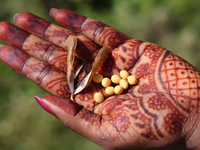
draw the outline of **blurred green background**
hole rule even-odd
[[[0,0],[0,21],[8,21],[13,23],[12,18],[15,13],[19,13],[27,11],[31,12],[50,21],[55,22],[49,15],[49,11],[51,7],[68,9],[82,14],[89,17],[102,21],[109,25],[134,38],[155,43],[156,44],[166,48],[182,57],[188,61],[198,69],[200,69],[200,8],[199,10],[200,0],[125,0]],[[41,109],[38,104],[34,101],[33,96],[37,95],[37,96],[41,97],[49,94],[40,89],[32,82],[12,70],[6,66],[0,61],[0,150],[37,150],[35,149],[44,150],[80,150],[103,150],[100,147],[83,137],[75,133],[63,125],[56,119]],[[5,44],[1,40],[0,44]]]

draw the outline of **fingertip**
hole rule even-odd
[[[66,98],[58,96],[50,95],[48,96],[46,96],[40,99],[46,104],[46,105],[53,110],[54,114],[58,114],[58,112],[63,113],[63,112],[68,115],[73,116],[75,116],[77,114],[81,107],[70,100]]]
[[[34,96],[34,97],[37,102],[44,110],[53,115],[54,115],[53,111],[48,107],[42,99],[36,96]]]
[[[1,40],[16,47],[17,48],[21,49],[24,43],[24,42],[30,34],[26,31],[14,25],[9,22],[5,21],[1,21],[3,22],[0,22],[0,40]]]
[[[7,21],[2,21],[0,22],[0,40],[3,40],[5,37],[4,35],[9,32],[7,31],[7,27],[10,27],[12,25],[8,22]],[[7,37],[7,36],[6,37]]]
[[[13,20],[15,22],[16,22],[18,17],[20,14],[21,13],[18,13],[14,15]]]
[[[0,32],[2,32],[6,31],[4,30],[8,28],[6,27],[9,27],[13,25],[9,22],[5,21],[1,21],[0,24]],[[1,35],[3,33],[0,34]]]
[[[52,8],[50,11],[50,15],[59,23],[73,30],[80,31],[81,26],[84,21],[87,17],[86,17],[75,12],[64,9],[60,9]]]
[[[0,49],[5,45],[1,44],[0,44]]]
[[[53,18],[55,14],[58,10],[59,9],[53,8],[50,10],[50,14]]]
[[[1,52],[3,48],[5,45],[0,44],[0,60],[1,58]]]
[[[0,25],[10,23],[6,21],[1,21],[0,24]]]

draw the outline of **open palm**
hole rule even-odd
[[[51,9],[50,13],[53,18],[61,24],[74,31],[69,30],[51,23],[30,13],[15,14],[14,20],[21,28],[15,26],[7,22],[0,22],[0,38],[11,45],[0,46],[0,59],[11,68],[34,81],[39,86],[51,94],[39,100],[43,106],[47,105],[55,116],[64,124],[77,132],[93,141],[105,149],[133,149],[162,147],[174,144],[183,140],[188,148],[198,148],[199,144],[198,140],[199,136],[198,131],[199,124],[198,120],[200,93],[200,72],[191,65],[181,58],[167,50],[154,44],[131,38],[103,23],[70,11],[61,9]],[[74,103],[70,99],[70,93],[66,78],[67,54],[67,43],[69,35],[75,35],[78,39],[74,69],[77,70],[81,64],[86,64],[80,73],[77,80],[78,83],[89,73],[92,63],[100,48],[105,46],[113,49],[98,71],[105,77],[110,77],[114,74],[119,74],[120,70],[126,70],[131,74],[138,78],[138,83],[134,86],[129,86],[128,90],[124,91],[122,95],[107,96],[102,86],[93,82],[81,92],[74,96]],[[94,101],[93,96],[96,91],[104,93],[105,101],[99,104]]]

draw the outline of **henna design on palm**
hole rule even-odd
[[[199,111],[200,87],[200,72],[183,59],[163,48],[154,44],[131,38],[101,22],[67,10],[59,9],[52,9],[50,13],[59,23],[75,31],[75,32],[53,24],[45,20],[30,13],[24,13],[15,15],[14,20],[21,28],[15,26],[7,22],[0,22],[0,38],[12,46],[0,46],[0,56],[1,60],[16,71],[29,78],[53,96],[42,97],[41,101],[51,109],[56,117],[67,126],[90,139],[106,149],[122,149],[163,147],[185,139],[188,148],[194,148],[200,146],[187,141],[197,140],[199,136],[193,137],[191,131],[194,122],[189,122],[193,116],[198,116]],[[81,92],[74,96],[74,102],[69,100],[70,94],[67,81],[65,77],[67,57],[66,45],[69,35],[75,35],[78,39],[74,69],[84,62],[90,65],[84,67],[77,80],[79,82],[86,76],[98,51],[103,45],[113,49],[106,60],[102,64],[98,72],[108,77],[114,74],[119,74],[120,70],[124,69],[138,78],[138,83],[134,86],[130,86],[123,94],[111,96],[106,95],[102,86],[93,82]],[[96,91],[103,93],[106,99],[103,103],[98,104],[94,101],[93,96]]]

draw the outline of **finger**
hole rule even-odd
[[[25,52],[34,57],[38,59],[48,63],[48,64],[52,65],[57,68],[64,72],[66,72],[67,60],[67,51],[55,45],[32,34],[8,22],[0,22],[0,39],[7,43],[16,47],[19,49],[21,49]],[[76,68],[83,62],[76,58],[75,61],[74,67]]]
[[[89,39],[81,34],[80,34],[64,28],[51,23],[41,18],[30,13],[29,13],[25,12],[27,13],[16,14],[13,19],[19,26],[30,32],[31,32],[36,35],[46,39],[47,40],[65,49],[66,49],[68,39],[69,35],[73,35],[77,37],[77,46],[75,54],[78,58],[86,62],[91,62],[89,61],[93,60],[96,55],[94,52],[98,49],[99,49],[99,46],[95,44]]]
[[[70,94],[68,84],[66,78],[66,74],[52,66],[42,61],[35,58],[20,50],[15,47],[7,45],[5,46],[1,45],[0,48],[0,59],[7,65],[14,70],[30,79],[34,82],[40,87],[49,93],[53,95],[56,95],[68,98],[70,97]],[[75,102],[84,107],[88,109],[93,110],[93,108],[96,104],[93,98],[93,94],[97,91],[99,91],[103,92],[103,88],[99,85],[92,83],[82,92],[78,94],[74,97]]]
[[[125,43],[121,44],[119,47],[112,51],[110,56],[109,57],[101,67],[99,71],[100,72],[106,76],[110,76],[112,74],[118,73],[120,72],[118,71],[123,69],[128,70],[132,68],[139,58],[142,55],[149,43],[134,39],[128,39]],[[47,24],[45,20],[32,14],[28,13],[21,13],[23,14],[19,14],[15,15],[14,19],[17,24],[23,28],[30,31],[31,32],[47,39],[54,43],[62,46],[63,48],[66,40],[70,33],[71,34],[76,34],[73,32],[65,29],[55,25],[54,24],[46,25]],[[59,10],[53,9],[52,8],[51,13],[55,18],[61,18],[58,20],[65,22],[69,24],[70,20],[66,20],[68,15],[70,15],[70,11],[66,10]],[[88,56],[92,53],[92,48],[96,49],[91,45],[91,41],[86,42],[85,40],[82,40],[89,47],[87,47],[90,52],[85,51],[87,49],[83,48],[86,54],[87,54],[87,56],[80,54],[81,55],[85,58],[89,60],[88,57],[92,59],[96,56],[96,52],[92,54],[94,55]],[[77,14],[74,16],[80,16],[81,23],[83,21],[87,18],[75,13],[73,14]],[[79,29],[78,23],[73,26],[72,25],[72,29],[77,30]],[[114,30],[118,34],[116,30],[112,29],[113,32],[108,32],[110,33],[108,35],[110,36],[115,33]],[[41,33],[40,28],[41,25],[42,30],[46,24],[45,30]],[[119,44],[117,39],[113,41],[117,43],[118,46]],[[90,25],[93,25],[92,21]],[[107,30],[111,31],[111,26],[110,29]],[[60,40],[63,42],[58,42]],[[122,39],[124,38],[120,38],[118,39]]]
[[[0,59],[7,65],[16,71],[20,73],[30,79],[34,82],[40,87],[42,88],[46,91],[51,94],[65,97],[69,98],[71,96],[70,95],[66,79],[66,75],[61,71],[51,66],[46,63],[35,58],[31,57],[26,53],[12,46],[7,45],[5,46],[1,45],[0,48]]]
[[[87,110],[79,106],[68,99],[56,96],[47,96],[40,99],[44,103],[52,110],[54,114],[62,123],[68,127],[73,130],[96,143],[105,149],[108,149],[108,147],[116,147],[116,143],[120,143],[116,137],[115,141],[112,136],[118,137],[119,136],[117,132],[113,127],[107,120],[106,117],[102,117]],[[113,145],[109,146],[112,141]]]
[[[119,70],[130,70],[135,64],[146,49],[150,43],[134,39],[131,39],[127,36],[122,33],[103,23],[99,21],[89,18],[86,17],[74,12],[68,10],[62,9],[57,9],[53,8],[50,12],[51,16],[57,21],[61,24],[71,29],[81,33],[85,35],[95,42],[96,43],[102,46],[106,46],[110,47],[114,49],[109,57],[102,65],[100,70],[98,71],[107,76],[113,75],[111,74],[115,73],[119,74]]]
[[[58,9],[52,8],[50,11],[50,15],[58,22],[63,25],[71,29],[81,33],[88,37],[93,41],[101,46],[106,46],[111,48],[115,48],[124,43],[129,39],[129,37],[113,28],[99,21],[89,18],[86,17],[74,12],[68,10],[62,9]]]

